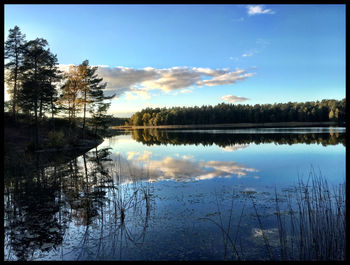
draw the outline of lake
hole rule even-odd
[[[163,130],[149,129],[120,132],[115,136],[105,139],[103,143],[83,155],[70,159],[57,157],[51,164],[42,165],[39,153],[29,159],[35,162],[23,169],[15,165],[5,171],[4,192],[4,260],[224,260],[315,259],[342,259],[344,253],[336,251],[345,246],[345,234],[342,228],[345,221],[345,203],[343,195],[346,168],[345,155],[345,127],[320,128],[286,128],[187,130]],[[337,239],[338,246],[327,247],[333,251],[324,256],[319,246],[328,246],[327,238]],[[319,215],[307,215],[302,206]],[[319,194],[321,188],[325,189],[327,195]],[[323,214],[331,216],[323,223]],[[321,231],[331,231],[324,237]],[[303,204],[306,197],[311,199]],[[323,242],[316,246],[316,241]]]

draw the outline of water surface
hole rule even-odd
[[[268,235],[275,259],[279,259],[277,226],[275,221],[273,200],[275,189],[283,198],[302,180],[307,181],[310,175],[323,176],[331,187],[337,187],[345,182],[345,128],[264,128],[260,129],[218,130],[136,130],[106,139],[102,144],[83,155],[68,161],[57,161],[50,166],[40,167],[40,158],[32,158],[38,162],[31,169],[24,172],[11,169],[5,175],[4,213],[5,223],[5,260],[222,260],[268,260],[267,250],[264,246],[262,230]],[[255,209],[261,217],[259,225]],[[223,228],[229,235],[234,242],[230,242]]]

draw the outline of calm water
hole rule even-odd
[[[279,256],[277,246],[279,241],[273,203],[276,190],[281,197],[281,204],[286,203],[284,199],[301,180],[306,181],[310,175],[324,176],[330,187],[336,187],[345,182],[345,128],[292,128],[288,129],[191,130],[137,130],[106,139],[102,144],[83,155],[71,160],[58,159],[50,165],[42,166],[39,157],[30,158],[37,163],[22,172],[15,167],[6,171],[4,196],[5,260],[223,260],[235,260],[239,258],[249,260],[268,259],[264,244],[263,234],[267,235],[275,257]],[[256,212],[262,219],[259,224]]]

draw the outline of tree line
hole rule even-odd
[[[33,40],[27,41],[18,26],[13,27],[15,28],[9,30],[8,38],[5,43],[5,81],[8,87],[8,92],[11,98],[5,105],[12,114],[15,121],[19,113],[24,115],[34,121],[35,132],[34,142],[37,147],[39,143],[39,125],[41,121],[51,115],[52,129],[55,130],[54,118],[58,115],[67,117],[72,127],[76,126],[77,114],[82,114],[82,136],[84,137],[87,121],[86,117],[90,113],[89,125],[93,128],[96,135],[98,130],[104,130],[107,126],[107,111],[110,105],[110,101],[114,96],[105,97],[104,92],[107,83],[102,83],[103,79],[98,77],[96,73],[97,67],[90,66],[88,60],[83,61],[79,66],[72,65],[67,73],[64,73],[58,69],[58,62],[57,55],[52,53],[49,48],[47,40],[41,38],[37,38]]]
[[[319,101],[278,103],[272,104],[238,105],[221,103],[215,106],[205,105],[198,107],[149,108],[144,109],[132,115],[126,125],[137,126],[177,125],[196,124],[213,124],[236,123],[253,123],[276,122],[320,122],[333,121],[341,123],[345,122],[345,116],[346,98],[339,100],[332,99]]]
[[[307,133],[303,134],[291,133],[267,133],[247,134],[209,133],[186,133],[185,131],[179,132],[171,130],[147,129],[138,129],[130,131],[133,139],[148,146],[157,145],[197,145],[210,146],[214,144],[220,147],[224,147],[237,145],[269,143],[280,144],[286,144],[290,145],[299,143],[308,144],[321,144],[324,146],[342,144],[346,147],[346,137],[344,133]]]

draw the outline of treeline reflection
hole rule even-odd
[[[132,138],[137,141],[149,146],[152,145],[165,145],[169,144],[174,145],[200,145],[209,146],[214,144],[220,147],[224,147],[228,146],[254,143],[257,144],[271,143],[280,144],[289,144],[289,145],[301,143],[306,144],[321,144],[324,146],[342,144],[346,146],[345,133],[334,132],[326,133],[305,133],[301,134],[293,133],[266,133],[252,134],[244,133],[239,134],[219,133],[194,133],[183,131],[181,132],[177,132],[169,130],[145,129],[131,130]]]
[[[96,149],[63,163],[61,158],[49,166],[42,166],[40,156],[31,157],[32,164],[26,166],[24,170],[15,170],[15,165],[5,170],[4,187],[4,215],[5,245],[4,260],[35,260],[46,255],[45,253],[49,252],[58,259],[66,259],[67,254],[71,259],[98,259],[98,255],[109,255],[113,257],[121,257],[122,252],[116,253],[120,246],[127,241],[139,246],[144,239],[150,217],[151,203],[151,185],[131,178],[132,185],[122,185],[118,182],[122,177],[119,172],[120,166],[117,161],[112,161],[110,148]],[[72,242],[74,247],[66,246]],[[79,233],[72,237],[71,233]]]

